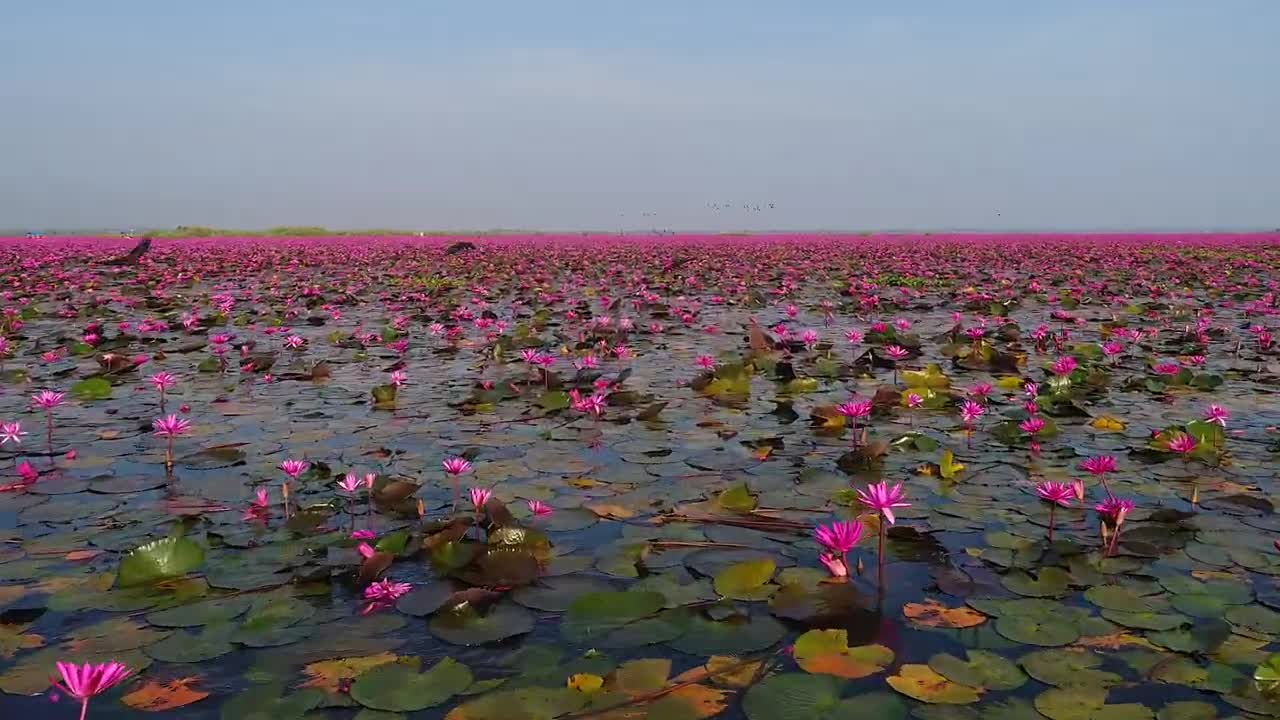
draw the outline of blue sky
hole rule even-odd
[[[1273,0],[1061,2],[919,0],[911,3],[730,1],[571,2],[275,1],[202,3],[9,0],[0,36],[0,227],[326,224],[335,227],[602,229],[1018,229],[1255,228],[1280,226],[1280,85],[1273,76],[1280,67],[1280,3]]]

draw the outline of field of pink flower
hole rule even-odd
[[[162,239],[132,258],[124,238],[0,238],[0,715],[45,717],[322,718],[444,717],[448,720],[915,717],[923,720],[1280,717],[1280,518],[1275,514],[1280,382],[1280,233],[1263,234],[609,235]]]

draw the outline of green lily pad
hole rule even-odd
[[[266,596],[256,601],[232,636],[232,641],[254,647],[269,647],[291,643],[306,637],[314,630],[313,626],[299,624],[315,616],[316,607],[298,598]]]
[[[1105,619],[1128,628],[1160,631],[1171,630],[1191,622],[1188,617],[1174,613],[1134,612],[1125,612],[1110,610],[1103,610],[1101,614]]]
[[[811,630],[801,635],[794,644],[793,655],[798,665],[808,673],[824,674],[851,679],[863,678],[882,671],[893,662],[895,656],[892,650],[881,645],[871,645],[852,647],[848,645],[847,630]]]
[[[746,617],[734,617],[724,620],[713,620],[696,614],[691,619],[687,629],[682,635],[668,644],[675,649],[689,654],[702,656],[719,654],[732,655],[753,652],[769,647],[782,639],[785,634],[785,627],[775,619],[766,615]]]
[[[827,675],[812,675],[804,673],[788,673],[771,676],[748,690],[743,700],[743,711],[749,720],[840,720],[858,716],[864,706],[855,698],[842,698],[841,693],[847,681]]]
[[[326,699],[325,691],[318,689],[307,689],[282,696],[283,686],[279,684],[270,684],[250,688],[237,693],[223,704],[220,713],[221,720],[302,720],[308,712],[320,706]]]
[[[246,597],[229,597],[203,601],[169,609],[150,613],[145,617],[149,623],[161,627],[195,627],[229,621],[245,613],[253,603],[251,599]]]
[[[665,599],[661,594],[652,592],[623,591],[619,592],[598,592],[581,595],[572,602],[561,623],[561,632],[574,643],[589,644],[636,621],[656,614],[665,607]]]
[[[1138,613],[1144,613],[1157,612],[1166,608],[1167,604],[1162,597],[1143,596],[1129,587],[1114,585],[1104,585],[1089,588],[1084,595],[1086,600],[1103,609],[1123,612]]]
[[[1106,704],[1107,690],[1101,688],[1076,686],[1067,688],[1052,688],[1037,696],[1034,701],[1035,707],[1040,713],[1051,720],[1152,720],[1156,715],[1146,706],[1136,703]]]
[[[668,609],[717,599],[716,593],[711,582],[705,579],[700,579],[682,583],[671,573],[648,575],[629,587],[631,591],[642,592],[656,592],[662,594],[666,600],[665,605]]]
[[[1065,569],[1054,566],[1040,568],[1034,577],[1026,571],[1012,571],[1002,579],[1002,585],[1010,591],[1025,597],[1038,598],[1054,598],[1066,596],[1071,579],[1071,575]]]
[[[1018,660],[1020,664],[1030,677],[1046,684],[1058,687],[1082,687],[1105,688],[1121,683],[1124,679],[1116,674],[1095,669],[1103,663],[1103,656],[1088,650],[1062,649],[1049,649],[1029,653]]]
[[[612,587],[610,583],[595,578],[578,576],[564,576],[540,579],[537,583],[519,588],[512,593],[512,599],[520,605],[536,610],[552,612],[565,612],[579,596],[589,593],[611,591]]]
[[[446,716],[446,720],[549,720],[580,710],[590,702],[593,696],[565,688],[525,687],[493,692],[457,706]]]
[[[947,679],[958,684],[986,690],[1012,690],[1022,686],[1028,680],[1025,674],[1011,661],[995,653],[983,650],[971,649],[966,651],[967,661],[948,654],[936,654],[930,658],[929,665],[933,670]]]
[[[1047,647],[1054,647],[1070,644],[1080,637],[1080,633],[1075,624],[1047,617],[1028,615],[1007,615],[996,619],[995,630],[1004,637],[1019,643]]]
[[[156,660],[173,663],[196,663],[216,658],[235,650],[230,640],[233,630],[232,626],[224,622],[206,627],[201,633],[193,633],[183,630],[175,632],[165,639],[146,648],[146,654]]]
[[[419,673],[415,667],[401,663],[391,663],[373,668],[357,678],[351,687],[351,698],[366,708],[391,712],[413,712],[440,705],[465,690],[472,683],[473,675],[468,667],[446,656],[425,672]]]
[[[1157,720],[1215,720],[1218,715],[1216,707],[1210,703],[1199,701],[1180,701],[1170,703],[1161,708],[1156,715]]]
[[[191,539],[183,537],[167,537],[146,543],[127,554],[121,561],[117,575],[117,582],[122,587],[131,587],[179,577],[201,566],[205,558],[205,549]]]
[[[776,570],[776,562],[767,558],[737,562],[715,575],[714,588],[721,596],[736,600],[751,601],[768,599],[777,590],[777,585],[767,585]]]
[[[74,398],[84,401],[92,401],[108,399],[112,394],[112,385],[106,378],[96,377],[82,380],[72,385],[69,391]]]
[[[436,613],[428,625],[431,633],[443,641],[457,645],[477,646],[532,632],[534,624],[533,614],[518,605],[500,603],[482,614],[475,606],[469,604]]]
[[[1225,617],[1235,628],[1240,634],[1261,639],[1276,639],[1280,634],[1280,612],[1258,605],[1249,605],[1233,606],[1227,610]]]
[[[422,617],[433,614],[447,603],[448,599],[454,595],[454,588],[446,582],[432,582],[416,587],[397,601],[396,609],[400,612],[413,616]]]
[[[894,690],[919,701],[934,704],[948,704],[963,705],[978,702],[982,690],[951,681],[931,669],[928,665],[907,664],[901,666],[897,674],[889,677],[886,681]]]

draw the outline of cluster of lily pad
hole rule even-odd
[[[1280,606],[1274,466],[1280,368],[1274,343],[1280,240],[1272,236],[1054,237],[489,237],[461,249],[440,238],[163,240],[133,265],[107,263],[124,249],[103,238],[0,242],[0,699],[0,709],[50,711],[50,698],[68,695],[81,715],[177,710],[183,717],[386,718],[436,709],[451,720],[734,717],[762,720],[862,716],[940,719],[1280,717]]]

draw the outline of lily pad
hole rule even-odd
[[[810,630],[799,637],[794,644],[793,655],[798,665],[809,673],[823,674],[852,679],[862,678],[882,671],[895,660],[893,651],[881,645],[848,646],[847,630]]]
[[[474,646],[495,642],[533,631],[534,618],[528,610],[512,604],[501,603],[482,613],[474,606],[470,604],[436,613],[429,624],[430,631],[438,638],[451,644]]]
[[[1025,684],[1027,678],[1017,665],[1011,661],[995,653],[984,650],[968,649],[966,661],[949,654],[936,654],[929,659],[929,667],[947,679],[959,684],[986,690],[1013,690]]]
[[[117,581],[121,587],[131,587],[182,576],[201,566],[205,558],[205,549],[191,539],[183,537],[167,537],[146,543],[126,555],[121,561],[117,576]]]
[[[852,717],[857,717],[864,707],[856,698],[841,698],[842,691],[847,681],[827,675],[813,675],[802,673],[789,673],[771,676],[748,690],[743,700],[743,711],[749,720],[841,720]]]
[[[412,666],[400,663],[392,663],[376,667],[361,675],[351,686],[351,698],[366,708],[391,712],[413,712],[440,705],[466,689],[472,683],[473,675],[468,667],[446,656],[425,672],[420,673]]]
[[[767,584],[776,570],[776,562],[767,558],[738,562],[726,568],[716,575],[714,585],[716,592],[722,596],[730,599],[748,601],[768,599],[778,587]]]
[[[909,697],[926,703],[963,705],[977,702],[980,698],[981,690],[954,682],[932,670],[929,665],[907,664],[900,667],[898,674],[889,677],[886,682],[895,690]]]

